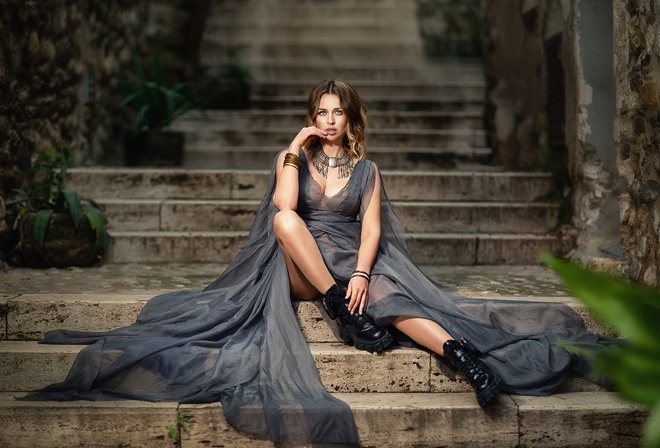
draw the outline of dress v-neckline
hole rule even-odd
[[[344,186],[335,193],[331,195],[325,194],[325,189],[323,189],[319,182],[318,182],[309,168],[310,167],[306,164],[308,174],[314,183],[321,192],[322,197],[325,199],[332,199],[336,197],[346,190],[346,189],[351,182],[358,166],[362,160],[358,160],[355,164],[353,171],[350,175],[348,180]]]

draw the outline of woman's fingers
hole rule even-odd
[[[315,138],[324,138],[327,136],[327,132],[325,132],[318,128],[314,126],[310,126],[308,127],[303,127],[299,132],[294,140],[295,145],[292,146],[300,147],[309,140]]]
[[[368,297],[368,283],[366,279],[353,277],[349,282],[346,296],[349,301],[348,307],[350,312],[353,313],[357,312],[361,315],[366,308]]]

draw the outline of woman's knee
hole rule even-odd
[[[278,239],[284,238],[289,235],[294,235],[300,231],[302,220],[296,212],[292,210],[281,210],[276,213],[273,220],[273,229],[276,236]]]

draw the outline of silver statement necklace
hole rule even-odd
[[[328,168],[338,168],[337,173],[337,178],[340,179],[350,176],[355,166],[355,162],[351,160],[346,150],[341,157],[330,157],[326,155],[321,147],[316,147],[312,156],[311,161],[316,170],[325,178],[327,178]]]

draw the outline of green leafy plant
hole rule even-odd
[[[152,53],[150,72],[145,71],[143,65],[135,51],[132,54],[134,71],[132,79],[125,86],[125,98],[119,103],[118,107],[132,107],[135,112],[135,133],[147,130],[165,129],[170,127],[173,121],[179,116],[189,110],[194,104],[190,83],[179,83],[169,87],[167,83],[165,70],[160,51],[156,50]]]
[[[95,243],[97,252],[101,255],[109,245],[110,239],[107,229],[107,221],[102,211],[96,202],[90,199],[81,198],[77,191],[64,189],[64,182],[67,172],[67,165],[64,153],[58,153],[54,151],[45,151],[39,154],[35,163],[28,174],[28,179],[25,189],[13,189],[17,198],[7,203],[8,207],[17,207],[14,228],[19,227],[22,221],[28,219],[31,214],[35,214],[32,236],[32,245],[37,253],[43,256],[44,241],[49,224],[54,213],[64,213],[69,215],[76,229],[80,228],[81,220],[86,219],[90,226],[96,233]],[[22,249],[23,239],[22,237],[14,250]]]
[[[182,433],[188,431],[192,428],[194,421],[192,417],[186,409],[177,410],[176,421],[174,425],[167,425],[165,429],[168,431],[168,436],[173,442],[175,446],[180,447],[181,443]]]
[[[660,324],[660,291],[628,282],[621,278],[587,269],[575,263],[557,258],[546,254],[543,259],[564,281],[569,289],[596,317],[617,330],[619,334],[627,336],[627,344],[591,354],[598,369],[609,376],[616,385],[620,395],[629,401],[645,405],[651,410],[645,425],[643,448],[660,447]]]

